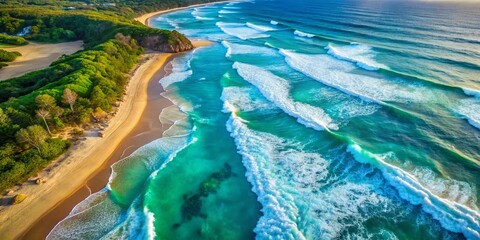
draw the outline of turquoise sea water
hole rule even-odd
[[[178,30],[193,39],[208,39],[215,43],[177,58],[171,63],[174,72],[160,81],[176,106],[163,111],[160,119],[176,123],[163,137],[143,147],[113,167],[114,172],[106,189],[94,194],[80,204],[50,233],[49,238],[116,239],[463,239],[480,239],[480,26],[480,4],[466,3],[378,0],[335,0],[315,1],[259,0],[224,3],[174,12],[153,18],[153,27]]]

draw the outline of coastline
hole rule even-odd
[[[105,168],[109,171],[110,167],[105,160],[115,155],[121,142],[138,126],[148,103],[148,91],[149,83],[153,82],[161,87],[159,83],[151,80],[156,78],[173,54],[161,53],[149,53],[145,62],[135,69],[129,82],[123,102],[118,109],[114,117],[109,120],[108,127],[103,131],[103,138],[99,137],[99,131],[91,131],[86,133],[86,140],[77,142],[65,153],[38,174],[46,179],[45,183],[37,185],[30,180],[23,184],[16,192],[23,193],[29,196],[21,204],[9,206],[0,206],[0,235],[4,239],[15,239],[19,238],[35,225],[44,225],[37,224],[44,214],[57,207],[74,193],[86,186],[91,176]]]
[[[126,100],[131,99],[132,103],[130,115],[117,125],[122,128],[117,130],[124,134],[113,136],[112,140],[107,140],[106,130],[104,133],[103,141],[97,145],[96,149],[104,154],[101,157],[97,156],[90,156],[79,160],[90,158],[94,160],[103,159],[94,166],[87,163],[88,176],[72,190],[61,198],[50,208],[43,207],[43,213],[33,220],[31,224],[14,238],[29,239],[38,239],[40,235],[44,239],[53,228],[62,220],[66,217],[75,206],[90,195],[103,189],[107,184],[111,175],[111,166],[115,163],[130,155],[139,148],[163,136],[163,132],[168,129],[172,123],[162,123],[159,118],[162,111],[166,108],[173,105],[169,100],[161,95],[165,91],[158,81],[163,77],[171,73],[169,62],[183,53],[172,54],[168,53],[145,53],[149,59],[134,70],[135,75],[133,76],[131,81],[136,77],[140,81],[138,88],[134,89],[135,95],[130,97],[126,96]],[[202,40],[192,41],[195,48],[205,47],[213,43]],[[1,229],[0,236],[3,236]],[[108,154],[106,152],[110,150]]]
[[[19,205],[6,205],[3,198],[0,205],[0,236],[4,239],[44,239],[53,227],[70,213],[71,209],[91,194],[101,190],[108,182],[111,172],[111,165],[129,155],[141,146],[161,137],[163,133],[170,126],[163,126],[159,119],[160,113],[164,108],[173,105],[170,101],[160,95],[164,90],[158,82],[164,75],[168,74],[167,64],[178,54],[160,53],[144,53],[142,60],[132,72],[124,97],[114,116],[107,123],[105,129],[95,129],[84,134],[84,140],[75,142],[69,150],[51,163],[38,174],[20,185],[13,187],[16,193],[26,194],[27,198]],[[155,12],[145,15],[144,23],[151,17],[160,14],[194,7],[220,3],[220,2],[201,4]],[[197,48],[210,45],[212,41],[196,40],[192,44]],[[36,185],[34,180],[40,177],[46,180],[42,185]],[[99,137],[101,132],[104,137]]]
[[[147,26],[150,26],[150,18],[151,18],[157,15],[165,14],[171,12],[178,11],[191,8],[200,7],[205,6],[218,4],[228,2],[232,2],[232,0],[227,0],[223,1],[220,1],[208,3],[196,4],[188,6],[183,7],[175,8],[148,13],[138,17],[134,18],[136,20]]]

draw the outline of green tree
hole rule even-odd
[[[2,108],[0,108],[0,125],[2,125],[7,124],[10,120],[7,114],[5,113],[4,112]]]
[[[92,92],[91,101],[92,105],[99,107],[103,109],[107,109],[111,106],[110,105],[107,100],[107,96],[106,95],[98,85],[94,87]]]
[[[43,95],[38,95],[35,99],[35,101],[38,107],[41,108],[49,110],[51,110],[56,107],[56,99],[51,96],[47,94],[41,94]]]
[[[64,110],[56,105],[56,99],[51,96],[47,94],[41,94],[43,95],[38,95],[35,99],[37,106],[41,109],[49,112],[51,116],[57,117],[63,114]],[[38,112],[37,115],[38,117]]]
[[[47,132],[41,126],[37,125],[33,125],[23,129],[19,130],[17,134],[16,133],[16,138],[19,143],[26,143],[36,148],[38,152],[39,154],[40,152],[40,148],[41,144],[45,142],[45,141],[48,137]]]

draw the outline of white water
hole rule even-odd
[[[161,79],[160,78],[159,82],[165,90],[166,89],[171,85],[175,83],[183,81],[189,78],[193,73],[191,69],[190,62],[193,56],[193,53],[189,53],[189,54],[183,57],[176,58],[169,63],[171,67],[171,72],[169,75],[165,76]]]
[[[375,54],[369,46],[355,43],[344,46],[335,46],[331,44],[324,48],[327,49],[329,54],[341,60],[349,61],[355,63],[360,67],[364,69],[373,71],[377,70],[381,68],[388,68],[384,65],[379,63],[374,60]]]
[[[232,116],[227,124],[227,128],[235,140],[239,152],[243,157],[243,163],[247,170],[246,175],[248,180],[253,186],[252,190],[257,194],[258,200],[262,205],[263,216],[258,221],[255,231],[258,239],[332,239],[346,237],[341,233],[349,226],[354,226],[358,229],[354,236],[368,238],[369,234],[362,224],[370,218],[371,214],[384,214],[399,208],[392,199],[384,195],[383,181],[381,175],[373,172],[372,168],[358,165],[355,161],[345,159],[340,155],[335,160],[329,161],[318,154],[304,151],[302,146],[270,134],[251,130],[232,111]],[[335,168],[344,175],[330,174],[330,168]]]
[[[279,77],[262,68],[242,63],[236,62],[233,66],[242,78],[254,85],[262,94],[266,98],[280,108],[285,112],[293,117],[297,118],[297,121],[305,126],[320,130],[328,129],[337,130],[338,128],[337,124],[321,109],[307,104],[293,101],[289,96],[289,84],[286,80]],[[271,90],[275,88],[275,92]]]
[[[259,110],[263,112],[270,112],[276,110],[277,108],[276,106],[267,100],[262,97],[258,97],[262,95],[256,88],[252,87],[224,87],[221,98],[224,102],[228,101],[230,105],[239,110],[243,112],[248,112],[252,111]],[[229,111],[227,106],[224,111]]]
[[[248,22],[247,21],[246,25],[251,28],[254,29],[264,32],[273,31],[277,29],[267,26],[263,25],[255,24]]]
[[[279,50],[285,57],[285,61],[294,69],[324,84],[335,88],[348,94],[359,97],[367,101],[377,102],[382,104],[386,101],[393,101],[406,103],[411,102],[429,102],[433,101],[437,98],[441,99],[441,94],[435,94],[424,87],[410,83],[401,80],[391,81],[366,75],[351,73],[356,70],[356,66],[351,63],[339,60],[330,56],[323,54],[314,55],[297,53],[285,50]]]
[[[473,98],[469,99],[465,99],[461,101],[457,108],[454,109],[457,113],[461,115],[461,117],[467,120],[469,124],[476,128],[480,130],[480,103],[478,98]]]
[[[267,56],[275,56],[279,54],[276,51],[269,48],[261,47],[250,45],[240,44],[234,43],[227,41],[222,41],[222,43],[227,49],[226,57],[230,58],[233,55],[241,55],[250,54],[258,56],[258,55]]]
[[[223,32],[227,34],[238,38],[244,40],[258,38],[265,38],[270,36],[266,34],[265,34],[261,31],[247,27],[245,24],[229,23],[217,22],[216,24]]]
[[[439,221],[444,228],[453,232],[461,233],[468,239],[480,239],[480,212],[474,210],[466,206],[449,199],[439,197],[419,182],[414,175],[406,172],[400,168],[388,163],[382,159],[382,156],[373,154],[362,149],[359,145],[354,144],[349,147],[348,151],[354,156],[356,160],[362,163],[373,165],[382,171],[383,175],[393,187],[395,187],[403,199],[414,205],[422,205],[422,209],[426,212],[432,215],[433,218]]]
[[[313,34],[308,33],[297,30],[296,31],[295,29],[294,34],[301,37],[312,38],[316,36]]]

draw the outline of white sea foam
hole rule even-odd
[[[304,97],[304,101],[311,102],[309,101],[322,102],[324,101],[328,102],[328,108],[325,109],[330,116],[340,125],[346,124],[353,118],[359,116],[363,116],[370,115],[376,112],[381,106],[377,104],[369,102],[364,101],[361,99],[347,95],[341,94],[337,91],[330,88],[322,87],[313,87],[303,91],[302,95],[305,95],[309,97]]]
[[[292,51],[280,50],[280,53],[284,55],[287,63],[294,69],[324,84],[335,88],[348,94],[359,97],[367,101],[377,102],[382,104],[386,101],[409,102],[424,102],[433,101],[441,96],[440,92],[435,94],[431,91],[424,87],[403,81],[399,79],[392,81],[386,79],[378,78],[366,75],[354,74],[356,66],[352,63],[339,60],[328,55],[323,54],[313,55],[296,53]]]
[[[468,99],[465,99],[460,101],[456,108],[452,109],[463,118],[467,120],[469,124],[477,128],[478,129],[480,129],[480,103],[478,98],[472,98]]]
[[[269,48],[250,45],[240,44],[234,43],[227,41],[222,41],[222,43],[227,49],[226,57],[230,57],[234,55],[255,54],[256,56],[260,55],[265,56],[276,56],[278,53],[274,50]]]
[[[193,56],[193,53],[191,53],[185,56],[176,58],[169,63],[172,69],[170,70],[172,71],[169,75],[165,76],[161,79],[160,78],[159,82],[165,90],[166,89],[171,85],[175,83],[183,81],[189,78],[193,73],[190,66],[190,62]]]
[[[272,20],[271,19],[270,24],[274,25],[278,25],[279,23],[279,22]]]
[[[221,10],[217,13],[222,14],[237,14],[240,12],[235,11],[225,10]]]
[[[383,175],[392,186],[396,188],[400,196],[405,200],[414,205],[422,205],[422,209],[426,212],[432,215],[432,217],[440,222],[443,228],[457,233],[461,233],[468,239],[480,239],[480,213],[464,205],[446,198],[442,198],[436,195],[433,191],[422,185],[414,175],[405,171],[400,168],[385,161],[382,156],[373,154],[362,149],[359,145],[354,144],[349,146],[348,150],[355,158],[359,162],[372,165],[382,171]]]
[[[195,16],[196,19],[202,21],[210,21],[217,20],[215,18],[205,17]]]
[[[223,7],[223,9],[228,9],[232,10],[233,9],[234,10],[241,9],[241,7],[231,6],[226,5],[226,6]]]
[[[270,36],[259,31],[248,27],[244,24],[232,23],[217,22],[216,24],[221,30],[227,34],[238,38],[244,40],[256,38],[265,38]]]
[[[449,179],[439,176],[430,169],[421,167],[417,167],[410,171],[410,172],[419,182],[433,193],[438,196],[469,207],[476,211],[480,210],[477,206],[477,191],[475,187],[466,182],[460,181],[453,179]]]
[[[377,70],[381,68],[386,68],[386,66],[377,62],[374,60],[375,54],[369,46],[355,43],[344,46],[335,46],[331,44],[324,48],[327,49],[329,54],[341,60],[349,61],[355,63],[360,67],[364,69],[373,71]]]
[[[288,81],[275,75],[270,72],[259,67],[247,64],[236,62],[233,66],[242,78],[254,85],[262,94],[265,98],[272,102],[285,112],[293,117],[295,117],[299,123],[317,130],[322,130],[327,129],[337,130],[338,127],[323,109],[306,104],[294,101],[289,96],[290,87]],[[273,88],[276,91],[272,91]]]
[[[273,111],[278,108],[270,102],[263,98],[260,92],[256,88],[252,87],[224,87],[221,98],[224,102],[229,104],[224,106],[224,112],[232,112],[231,108],[233,105],[233,108],[244,112],[248,112],[258,110],[265,112],[266,111]]]
[[[251,28],[263,32],[273,31],[277,29],[271,27],[257,24],[252,24],[254,23],[247,22],[246,25]]]
[[[200,15],[200,11],[199,8],[194,8],[192,12],[191,13],[192,16],[196,17]]]
[[[188,71],[183,71],[179,72],[175,71],[161,79],[160,82],[163,88],[167,88],[168,87],[172,84],[174,83],[183,81],[189,78],[193,73],[191,70],[186,70]]]
[[[216,19],[212,17],[208,17],[209,12],[204,12],[203,13],[202,8],[194,8],[194,9],[191,13],[192,16],[196,18],[195,19],[202,21],[211,21],[216,20]]]
[[[180,29],[180,27],[178,23],[168,18],[166,18],[161,16],[159,17],[158,17],[154,20],[161,22],[165,22],[169,24],[171,26],[176,29]]]
[[[297,30],[296,31],[295,29],[294,34],[301,37],[312,38],[316,36],[313,34],[308,33]]]
[[[172,20],[168,19],[166,19],[166,20],[170,25],[176,29],[180,29],[180,27],[178,23]]]
[[[162,133],[162,137],[169,136],[181,136],[186,135],[190,132],[193,127],[189,121],[188,114],[184,113],[178,105],[172,105],[168,107],[163,108],[160,114],[159,119],[163,126],[171,126]]]
[[[155,218],[153,213],[149,211],[147,207],[145,207],[144,210],[144,212],[146,220],[147,235],[147,239],[151,240],[155,239],[156,236],[154,224]]]
[[[121,218],[122,208],[114,203],[111,197],[105,193],[101,200],[94,205],[82,211],[71,214],[57,224],[47,236],[46,239],[50,240],[71,239],[100,239],[103,235],[116,227]],[[83,201],[88,201],[89,198]],[[83,202],[79,203],[83,205]]]

